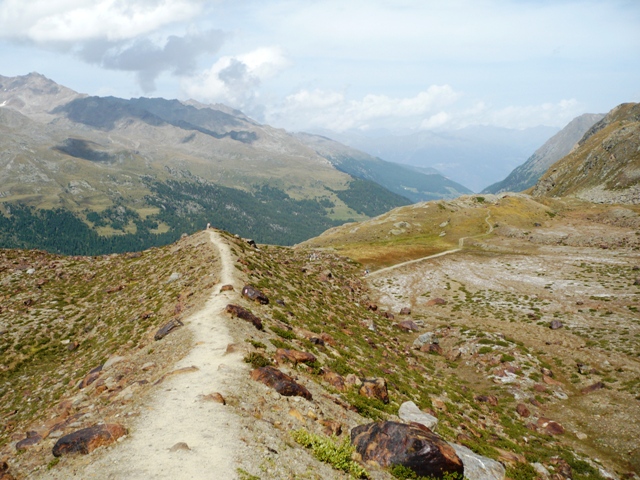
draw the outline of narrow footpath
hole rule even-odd
[[[461,251],[464,247],[464,240],[471,238],[478,238],[492,234],[494,227],[489,221],[491,214],[489,210],[485,221],[489,227],[487,232],[482,234],[460,238],[458,242],[458,248],[449,250],[435,254],[404,262],[377,270],[368,274],[367,277],[376,276],[386,272],[413,264],[455,253]]]
[[[173,370],[195,366],[194,371],[170,377],[162,383],[143,406],[142,411],[126,438],[75,472],[50,472],[41,478],[121,479],[133,480],[164,479],[237,479],[234,457],[243,453],[239,423],[230,408],[215,402],[201,400],[202,396],[216,392],[225,393],[225,385],[231,384],[236,375],[241,375],[244,364],[238,353],[225,354],[232,339],[227,329],[224,309],[237,293],[220,291],[222,285],[233,284],[235,291],[239,290],[233,277],[234,267],[229,247],[217,232],[210,231],[209,236],[219,252],[220,264],[219,281],[204,308],[186,319],[184,323],[192,331],[194,346],[188,355],[174,366]],[[188,449],[170,449],[181,442],[188,444]]]

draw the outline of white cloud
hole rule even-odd
[[[286,97],[284,104],[273,116],[275,121],[285,123],[287,127],[297,129],[296,126],[317,127],[341,131],[353,128],[369,128],[379,126],[394,126],[400,123],[407,125],[417,125],[423,117],[434,115],[438,109],[456,102],[462,96],[448,85],[434,85],[412,97],[396,98],[385,95],[368,94],[359,100],[347,100],[344,94],[317,89],[312,91],[302,90]]]
[[[110,41],[129,39],[152,32],[164,26],[193,18],[202,11],[202,0],[64,0],[5,0],[0,5],[0,37],[29,40],[42,44],[48,42],[72,42],[96,39],[106,39]]]
[[[577,116],[585,112],[585,106],[574,99],[564,99],[555,103],[547,102],[536,105],[515,105],[492,110],[488,109],[481,111],[477,114],[471,114],[466,117],[460,119],[461,126],[476,124],[484,124],[519,129],[541,125],[556,126],[560,127],[564,126]]]
[[[276,75],[291,64],[281,49],[274,47],[261,47],[253,51],[235,56],[224,56],[218,59],[211,68],[193,77],[183,79],[182,87],[187,95],[202,101],[225,103],[236,108],[251,110],[255,107],[256,100],[260,95],[259,88],[264,81]]]

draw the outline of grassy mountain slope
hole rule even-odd
[[[82,96],[40,75],[31,74],[23,77],[0,77],[0,147],[0,212],[5,229],[0,236],[1,246],[51,248],[51,244],[39,243],[42,218],[51,217],[56,225],[62,224],[53,251],[68,253],[95,253],[144,248],[173,241],[183,233],[193,232],[210,222],[265,242],[289,244],[301,241],[344,221],[378,214],[409,201],[365,179],[368,187],[362,189],[362,182],[336,168],[287,132],[256,123],[239,112],[226,108],[159,99],[125,99]],[[89,245],[83,250],[70,251],[71,223]],[[64,220],[69,212],[76,220]],[[10,212],[20,212],[18,218]]]
[[[553,165],[531,190],[533,196],[572,196],[599,203],[640,203],[640,104],[628,103],[616,107],[601,120],[590,128],[571,153]]]
[[[454,198],[463,194],[472,193],[469,189],[448,179],[435,171],[428,173],[421,172],[408,166],[382,160],[336,142],[325,137],[303,133],[297,133],[296,137],[312,148],[320,155],[329,160],[337,169],[355,177],[373,181],[395,193],[408,198],[414,202],[444,198]]]
[[[484,189],[482,193],[499,193],[508,191],[519,192],[532,187],[551,165],[569,153],[576,143],[581,139],[588,129],[603,118],[604,114],[583,114],[573,120],[565,127],[541,146],[526,162],[515,169],[503,180]]]

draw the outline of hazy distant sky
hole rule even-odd
[[[155,96],[223,103],[240,109],[260,121],[292,130],[327,128],[335,130],[387,128],[409,130],[462,127],[473,123],[519,128],[541,125],[563,126],[580,113],[604,113],[623,101],[640,101],[640,0],[208,0],[0,0],[0,75],[14,76],[36,71],[81,93],[124,97]]]

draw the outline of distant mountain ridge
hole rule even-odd
[[[0,247],[35,247],[63,253],[92,253],[140,249],[172,242],[185,232],[190,233],[209,223],[265,243],[292,244],[317,234],[334,225],[373,216],[411,201],[367,179],[353,176],[335,168],[329,161],[285,131],[260,124],[229,107],[155,98],[125,99],[84,95],[62,86],[37,73],[0,79]],[[60,234],[44,233],[50,225],[58,226]],[[72,244],[84,251],[68,250]]]
[[[477,192],[503,178],[511,171],[525,161],[532,152],[552,136],[558,132],[557,128],[543,126],[522,130],[485,126],[471,126],[459,130],[443,131],[424,131],[402,134],[385,131],[375,132],[363,132],[349,131],[340,133],[320,130],[315,132],[384,160],[414,167],[432,167],[447,178]]]
[[[337,169],[355,177],[373,181],[393,192],[408,198],[414,202],[425,201],[444,198],[445,199],[455,198],[461,195],[471,193],[469,189],[443,176],[435,170],[424,169],[385,161],[349,147],[323,136],[299,133],[295,136],[322,156],[328,159]]]
[[[611,110],[603,119],[591,126],[573,150],[566,156],[552,165],[531,190],[532,196],[572,196],[596,203],[619,203],[640,204],[640,103],[624,103]]]
[[[482,193],[498,193],[510,191],[515,192],[523,191],[535,185],[538,180],[547,170],[553,164],[569,153],[575,145],[594,124],[604,118],[604,114],[583,114],[573,120],[565,127],[541,146],[526,162],[515,169],[503,180],[484,189]]]

